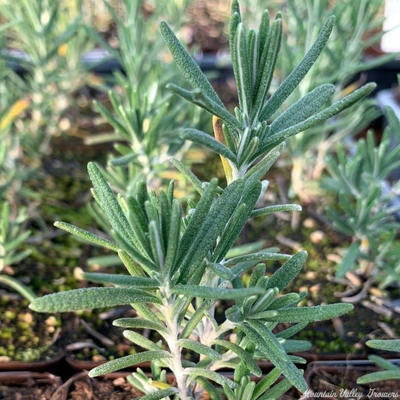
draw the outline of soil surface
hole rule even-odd
[[[35,378],[35,375],[39,376],[39,374],[34,374],[33,372],[32,377],[26,378],[22,384],[21,381],[21,374],[10,380],[3,382],[3,376],[0,380],[0,399],[9,400],[51,400],[53,395],[61,383],[59,378],[51,376],[43,376],[39,378]]]

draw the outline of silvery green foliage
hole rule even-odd
[[[384,370],[367,374],[359,378],[357,381],[358,384],[362,384],[381,381],[392,379],[400,379],[400,367],[390,361],[378,356],[372,355],[367,358],[375,363],[375,364],[380,367]],[[400,340],[377,340],[370,340],[366,342],[366,345],[372,348],[383,350],[387,351],[400,352]]]
[[[130,194],[135,190],[137,182],[146,179],[152,187],[159,185],[159,173],[165,172],[168,167],[168,157],[181,151],[184,142],[179,136],[179,130],[189,123],[197,123],[200,117],[198,110],[190,104],[170,94],[164,87],[169,80],[176,80],[180,78],[179,70],[170,62],[166,62],[165,46],[161,37],[155,34],[161,17],[174,13],[172,17],[178,27],[183,21],[184,7],[187,2],[179,6],[177,2],[157,2],[151,15],[147,16],[143,14],[145,0],[127,0],[123,1],[124,17],[120,17],[111,5],[104,1],[117,27],[120,48],[117,52],[92,31],[88,29],[92,37],[100,43],[114,58],[120,62],[125,73],[114,73],[115,82],[121,89],[119,93],[113,90],[109,90],[109,97],[112,107],[111,111],[99,102],[95,101],[95,107],[112,127],[114,132],[89,138],[88,143],[92,141],[114,142],[115,153],[110,156],[107,167],[103,172],[114,188],[120,192]]]
[[[19,293],[31,302],[35,297],[34,293],[26,286],[14,278],[6,274],[2,273],[5,267],[13,264],[17,264],[27,257],[32,252],[28,249],[20,251],[19,248],[27,239],[30,235],[30,231],[24,230],[23,225],[26,219],[26,215],[23,210],[20,210],[16,216],[12,216],[10,203],[0,198],[0,283],[7,285]]]
[[[15,201],[13,213],[10,203],[7,199],[10,188],[18,177],[18,172],[16,168],[10,168],[6,165],[7,161],[7,152],[11,150],[7,145],[6,141],[0,142],[0,282],[3,283],[17,291],[22,295],[29,300],[33,300],[35,296],[32,291],[16,279],[8,275],[2,273],[5,267],[13,264],[17,264],[27,257],[31,253],[28,249],[20,251],[19,248],[27,239],[30,235],[30,231],[25,230],[24,226],[27,216],[23,209],[19,209]]]
[[[331,156],[327,161],[327,169],[331,176],[322,182],[322,186],[327,190],[337,195],[338,201],[335,207],[328,208],[326,214],[336,228],[353,240],[337,270],[337,276],[344,276],[350,269],[360,269],[367,277],[375,273],[384,287],[394,281],[398,281],[399,274],[398,253],[398,247],[395,241],[395,235],[400,226],[394,215],[398,210],[398,206],[391,204],[393,196],[385,187],[385,181],[400,164],[400,147],[391,145],[391,140],[400,141],[400,123],[391,108],[387,107],[385,111],[390,125],[386,128],[379,144],[376,143],[372,131],[368,131],[366,139],[358,139],[354,155],[348,155],[343,146],[338,147],[337,158]]]
[[[363,82],[363,76],[355,82],[355,76],[359,73],[378,66],[394,58],[394,55],[367,57],[364,52],[371,46],[378,46],[383,33],[379,28],[384,21],[379,12],[384,4],[384,0],[334,1],[288,0],[283,9],[284,31],[289,38],[281,44],[283,56],[280,63],[277,80],[281,81],[288,76],[318,36],[319,22],[331,15],[336,15],[336,21],[331,35],[331,39],[309,73],[299,85],[287,101],[284,107],[288,107],[321,84],[335,83],[335,92],[327,104],[334,102],[355,89]],[[292,189],[301,199],[306,200],[318,195],[318,185],[314,182],[320,179],[325,167],[325,157],[333,151],[336,145],[345,137],[351,136],[361,131],[379,115],[372,98],[366,98],[342,113],[338,117],[291,138],[287,141],[288,161],[293,163],[292,176]]]
[[[165,190],[149,191],[143,182],[138,182],[133,195],[115,196],[96,163],[89,163],[88,169],[93,185],[93,195],[112,227],[112,239],[106,239],[64,222],[57,222],[56,226],[117,253],[129,274],[83,273],[87,280],[105,284],[105,287],[94,287],[51,294],[33,301],[29,307],[40,312],[54,312],[130,304],[137,311],[137,318],[118,318],[113,324],[125,328],[122,335],[145,350],[138,353],[110,361],[90,371],[90,376],[96,376],[151,360],[153,377],[149,379],[139,370],[130,377],[130,382],[147,394],[141,399],[199,399],[204,388],[214,399],[220,399],[222,393],[230,400],[276,399],[293,385],[301,392],[306,392],[307,385],[301,371],[294,364],[306,361],[289,353],[308,349],[309,343],[290,339],[311,321],[319,321],[342,315],[353,308],[349,303],[309,307],[300,307],[307,293],[284,293],[286,287],[294,280],[306,261],[307,254],[303,251],[291,256],[272,248],[236,255],[230,251],[249,218],[259,217],[273,212],[299,210],[297,205],[274,205],[257,210],[256,203],[268,186],[262,179],[278,156],[285,139],[336,114],[367,94],[374,86],[369,85],[346,97],[331,107],[318,111],[325,100],[333,91],[332,86],[323,86],[305,97],[281,118],[268,125],[267,120],[281,105],[311,67],[327,40],[334,20],[328,20],[315,44],[292,74],[269,100],[265,101],[271,80],[279,46],[281,21],[279,15],[270,26],[268,13],[264,12],[259,31],[245,30],[241,22],[238,3],[233,1],[231,24],[231,45],[240,101],[235,117],[229,113],[203,74],[166,24],[161,23],[161,31],[184,76],[194,87],[191,92],[171,84],[169,89],[213,114],[215,139],[203,132],[185,128],[182,137],[205,145],[221,156],[228,183],[224,189],[218,185],[217,178],[203,183],[183,164],[174,158],[173,163],[190,179],[201,197],[198,202],[188,201],[186,212],[175,198],[173,182]],[[274,369],[257,383],[249,379],[250,374],[260,377],[261,371],[256,362],[257,358],[272,361]],[[137,328],[156,331],[162,339],[155,343],[141,335]],[[216,302],[220,300],[230,300],[223,317],[217,319]],[[176,386],[171,386],[166,382],[165,367],[175,375]],[[235,369],[233,380],[218,372],[223,368]],[[276,335],[273,331],[279,322],[289,324],[286,329]],[[266,273],[272,262],[281,266],[273,273]],[[188,352],[194,356],[190,359],[183,357]],[[250,275],[250,280],[244,279],[244,274]]]
[[[335,87],[330,84],[323,84],[315,88],[311,93],[307,93],[270,124],[269,120],[298,86],[316,61],[328,40],[334,24],[334,17],[330,17],[324,25],[314,43],[299,63],[266,102],[266,97],[269,92],[282,38],[282,20],[279,12],[271,24],[268,11],[262,14],[259,30],[250,29],[246,30],[242,22],[238,3],[233,2],[229,36],[232,61],[238,90],[239,107],[235,109],[235,116],[230,114],[194,61],[176,38],[166,23],[161,23],[161,32],[183,75],[194,90],[189,91],[172,84],[168,86],[174,93],[203,108],[223,122],[223,132],[220,138],[214,138],[207,134],[193,129],[183,130],[182,137],[201,144],[220,154],[230,166],[230,172],[227,177],[229,182],[238,178],[249,178],[261,179],[272,163],[282,150],[282,144],[286,139],[321,123],[357,102],[373,90],[375,84],[368,84],[335,102],[326,108],[320,109],[334,95]]]
[[[15,53],[1,54],[9,61],[19,63],[26,70],[25,79],[19,78],[16,74],[9,70],[9,74],[16,85],[23,95],[31,99],[29,123],[18,129],[17,133],[21,138],[25,152],[30,156],[37,157],[47,151],[50,138],[58,129],[60,118],[70,103],[70,96],[75,90],[84,85],[85,73],[80,60],[90,43],[82,28],[81,0],[75,0],[67,3],[56,0],[21,0],[17,2],[10,0],[5,0],[0,3],[0,11],[6,20],[19,22],[7,28],[4,34],[14,46],[19,50]]]
[[[306,259],[306,252],[300,252],[293,256],[279,253],[274,248],[228,258],[228,252],[253,212],[262,188],[260,181],[237,179],[224,190],[219,189],[216,179],[212,179],[204,188],[198,204],[191,202],[185,215],[178,201],[173,199],[173,184],[157,195],[152,191],[148,192],[143,182],[138,185],[135,196],[116,197],[94,163],[89,163],[88,170],[94,186],[93,193],[96,200],[107,216],[114,232],[113,240],[105,239],[66,223],[58,222],[56,226],[117,253],[127,269],[128,275],[118,275],[99,273],[85,273],[83,278],[95,282],[104,283],[107,287],[95,287],[56,293],[34,300],[30,307],[39,312],[58,312],[130,304],[137,312],[137,318],[122,318],[114,321],[114,325],[126,328],[123,335],[145,351],[111,361],[92,370],[89,375],[95,376],[151,360],[155,367],[170,368],[177,380],[177,388],[160,389],[153,386],[147,392],[157,392],[161,398],[177,394],[180,399],[198,396],[196,383],[210,391],[209,380],[217,382],[231,399],[241,399],[242,390],[249,385],[253,398],[257,399],[269,391],[294,385],[303,392],[307,387],[301,373],[294,364],[305,360],[287,353],[307,349],[309,344],[289,339],[309,322],[332,318],[352,310],[352,305],[344,304],[297,308],[307,293],[294,293],[280,294],[300,271]],[[242,378],[250,373],[260,377],[261,372],[254,358],[269,359],[277,368],[269,378],[255,385]],[[216,322],[215,301],[221,300],[232,300],[233,305],[225,311],[225,320],[221,323]],[[145,328],[158,332],[163,340],[155,344],[132,329]],[[273,260],[284,262],[274,274],[266,275],[266,264]],[[237,373],[234,381],[217,372],[227,367],[234,368]],[[279,322],[294,324],[276,336],[272,331]],[[286,379],[275,389],[269,388],[282,372]],[[191,360],[185,360],[182,353],[186,349],[197,355]],[[245,285],[241,277],[252,269],[250,283]],[[232,342],[226,339],[231,332],[236,332],[236,340]],[[140,378],[134,373],[132,383]]]

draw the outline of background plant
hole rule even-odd
[[[30,249],[20,251],[19,248],[27,239],[30,235],[30,231],[26,230],[24,224],[27,218],[27,216],[23,208],[14,207],[13,213],[9,201],[7,201],[7,192],[13,184],[13,180],[19,175],[16,169],[11,169],[6,166],[8,148],[6,141],[0,142],[0,211],[1,215],[0,222],[0,282],[13,288],[29,300],[33,300],[35,296],[32,291],[16,279],[4,273],[9,266],[20,262],[30,254]]]
[[[390,124],[385,130],[379,144],[377,144],[372,131],[368,132],[366,138],[358,140],[353,154],[347,152],[342,145],[337,148],[337,158],[332,156],[327,161],[327,167],[330,177],[323,180],[323,188],[337,196],[336,206],[328,206],[326,214],[335,228],[350,238],[352,243],[348,248],[337,270],[337,276],[342,277],[350,270],[357,270],[365,277],[376,276],[384,287],[398,280],[398,263],[396,255],[397,251],[393,254],[393,250],[397,249],[396,238],[396,233],[400,226],[395,216],[399,206],[391,203],[395,195],[388,190],[387,181],[390,176],[399,166],[400,148],[392,145],[392,141],[399,143],[400,137],[400,123],[392,109],[388,107],[384,110]]]
[[[31,99],[30,118],[18,122],[16,131],[22,139],[24,151],[37,162],[37,157],[47,152],[51,136],[61,131],[60,125],[61,117],[71,102],[71,94],[84,84],[86,72],[79,60],[90,44],[86,35],[82,34],[81,18],[80,13],[82,2],[78,0],[70,2],[51,0],[24,0],[17,2],[6,0],[0,6],[0,12],[10,21],[20,21],[15,25],[9,27],[6,32],[8,53],[2,52],[8,61],[20,64],[24,70],[24,79],[20,79],[14,74],[14,79],[26,97]]]
[[[142,347],[145,351],[108,362],[92,370],[89,376],[96,376],[145,361],[152,361],[153,380],[147,380],[139,370],[129,380],[147,394],[141,399],[198,399],[204,388],[217,400],[221,393],[208,382],[215,381],[230,400],[277,398],[292,385],[303,392],[308,388],[302,373],[294,364],[305,360],[287,353],[306,348],[308,344],[289,339],[310,321],[319,321],[341,315],[353,308],[348,303],[309,307],[298,307],[307,293],[282,293],[286,286],[295,278],[305,262],[306,252],[300,252],[291,257],[272,248],[234,257],[229,252],[249,218],[259,217],[278,211],[300,210],[298,205],[271,205],[260,209],[255,206],[268,187],[264,177],[282,150],[286,138],[324,121],[367,95],[375,86],[370,84],[345,97],[330,107],[318,111],[334,91],[333,85],[322,85],[300,100],[271,124],[266,123],[303,78],[323,49],[333,25],[333,18],[328,19],[315,43],[300,63],[274,94],[266,101],[272,78],[280,42],[281,19],[279,15],[271,24],[268,12],[263,13],[259,30],[246,30],[242,24],[238,2],[232,4],[230,44],[240,103],[234,116],[228,112],[206,78],[165,22],[161,24],[161,32],[183,75],[193,88],[192,92],[170,83],[169,90],[212,113],[215,138],[199,130],[185,128],[180,136],[206,146],[221,156],[227,183],[223,190],[215,179],[202,183],[180,160],[172,159],[173,164],[190,179],[200,196],[198,203],[188,200],[186,214],[173,195],[173,183],[157,194],[139,182],[133,195],[115,196],[96,164],[89,163],[88,170],[94,187],[93,194],[112,226],[112,240],[105,239],[66,223],[56,222],[57,226],[80,237],[116,252],[128,270],[129,275],[83,273],[83,278],[113,286],[87,288],[57,293],[33,300],[30,307],[39,312],[67,311],[90,308],[131,304],[137,313],[138,317],[117,319],[113,324],[126,328],[124,336]],[[259,376],[261,372],[253,361],[258,358],[269,359],[276,368],[256,385],[248,379],[250,373]],[[216,322],[216,299],[233,301],[221,322]],[[134,328],[147,328],[158,332],[162,340],[156,343],[135,332]],[[165,381],[165,366],[174,373],[178,385],[171,387]],[[271,261],[284,261],[275,273],[266,275],[266,265]],[[232,380],[217,372],[223,367],[235,368],[235,376]],[[272,333],[278,322],[292,325],[280,334]],[[196,355],[192,360],[184,359],[186,349]],[[247,284],[243,279],[243,274],[250,269],[251,277]],[[275,385],[280,374],[284,374],[284,380]],[[235,332],[235,341],[226,340]]]
[[[161,38],[157,33],[159,19],[171,16],[178,30],[184,19],[184,12],[190,1],[161,3],[153,4],[150,13],[144,6],[150,7],[144,0],[125,1],[123,3],[123,17],[119,16],[116,10],[105,1],[105,4],[117,26],[119,45],[119,51],[115,50],[90,29],[90,35],[107,50],[108,54],[116,59],[121,63],[124,73],[114,73],[116,89],[110,90],[109,95],[112,111],[99,102],[95,102],[95,107],[115,131],[87,139],[87,143],[100,142],[114,142],[115,153],[110,154],[107,168],[104,172],[114,188],[120,192],[130,194],[135,190],[137,182],[146,179],[153,188],[160,186],[160,176],[168,169],[168,157],[180,151],[183,155],[183,140],[179,138],[178,131],[190,121],[195,124],[199,122],[200,114],[189,104],[181,101],[165,90],[166,81],[179,79],[179,71],[167,58]]]
[[[382,0],[340,1],[302,1],[290,0],[282,10],[285,22],[283,29],[289,39],[282,43],[282,51],[285,55],[280,64],[277,78],[278,82],[287,77],[306,51],[310,48],[318,34],[318,21],[324,20],[330,15],[336,15],[336,22],[332,34],[332,38],[310,72],[301,82],[284,104],[282,109],[288,108],[306,94],[320,85],[330,83],[335,85],[335,92],[328,102],[330,104],[356,89],[364,82],[362,72],[380,65],[396,56],[391,54],[367,59],[365,55],[367,49],[378,44],[383,34],[381,30],[383,19],[382,10],[384,5]],[[335,151],[336,144],[341,142],[343,138],[352,136],[366,128],[379,115],[372,98],[365,98],[355,106],[346,110],[337,117],[317,127],[298,134],[287,141],[287,149],[290,154],[289,161],[292,165],[291,174],[291,190],[304,201],[308,202],[319,195],[317,182],[321,177],[325,167],[325,157]]]

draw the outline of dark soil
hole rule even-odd
[[[49,374],[42,375],[28,372],[26,373],[17,374],[14,378],[6,380],[4,376],[0,376],[0,399],[9,400],[51,400],[52,396],[55,392],[61,383],[60,379]],[[28,374],[31,376],[25,379],[22,374]],[[21,379],[23,379],[23,383],[21,383]]]
[[[111,374],[103,378],[88,378],[84,372],[77,375],[64,385],[65,388],[60,388],[57,393],[64,394],[66,389],[69,388],[67,397],[65,397],[66,400],[131,400],[139,396],[143,396],[143,393],[132,387],[132,386],[126,379],[126,374]],[[202,394],[201,400],[210,400],[208,395],[206,392]],[[60,395],[60,399],[65,400]]]
[[[138,396],[142,396],[144,394],[135,389],[123,378],[118,378],[111,380],[92,379],[86,377],[74,382],[73,386],[67,398],[69,400],[85,400],[89,399],[94,400],[130,400]]]

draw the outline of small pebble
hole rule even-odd
[[[316,224],[314,219],[310,218],[306,218],[303,223],[303,226],[307,228],[314,228]]]
[[[19,319],[24,322],[30,324],[33,322],[33,317],[31,313],[27,313],[23,314],[19,314]]]
[[[102,361],[106,361],[106,358],[104,356],[100,355],[94,355],[92,358],[93,361],[98,362]]]
[[[122,377],[120,377],[118,378],[114,380],[113,379],[113,384],[116,386],[123,386],[125,383],[125,379]]]
[[[316,278],[316,273],[313,271],[308,271],[306,274],[306,278],[310,280],[312,280]]]
[[[55,317],[53,316],[51,316],[45,321],[46,325],[51,326],[55,326],[57,323],[57,321]]]
[[[317,230],[310,234],[310,239],[312,243],[320,243],[326,236],[326,235],[323,231]]]
[[[315,293],[319,292],[319,291],[321,288],[321,284],[319,283],[317,284],[316,284],[310,287],[309,291],[311,292],[309,293]]]

